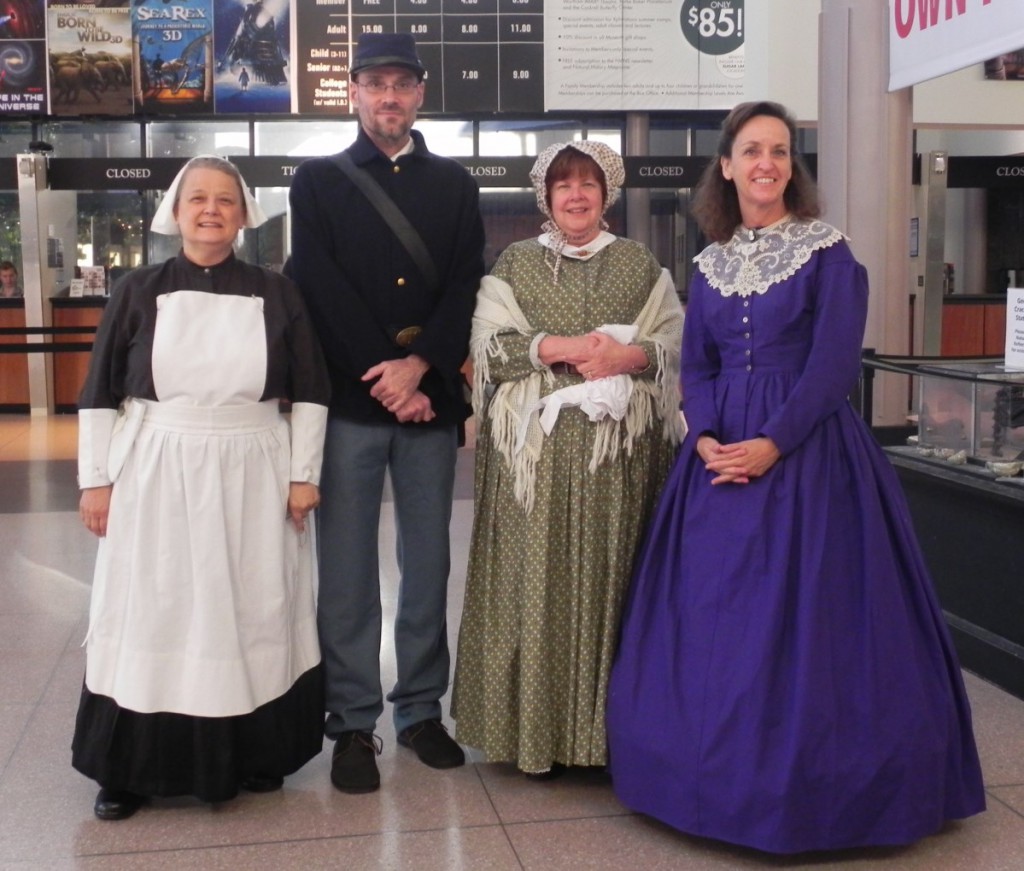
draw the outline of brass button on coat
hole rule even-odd
[[[410,326],[399,330],[395,336],[395,343],[400,347],[408,347],[422,331],[422,327],[418,326]]]

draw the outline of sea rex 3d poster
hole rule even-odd
[[[213,0],[133,0],[132,14],[135,49],[133,54],[135,98],[137,108],[146,113],[195,114],[213,113],[214,23]]]

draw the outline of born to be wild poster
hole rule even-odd
[[[128,0],[122,0],[118,6],[114,0],[103,0],[102,5],[92,0],[50,0],[47,10],[50,115],[129,115],[133,113],[131,12]]]

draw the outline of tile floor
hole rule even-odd
[[[329,753],[319,755],[275,794],[243,794],[233,802],[212,806],[185,799],[158,801],[123,823],[100,822],[91,813],[96,786],[70,768],[70,739],[85,657],[80,646],[85,630],[94,542],[77,520],[74,475],[75,418],[0,416],[0,633],[0,869],[219,869],[223,868],[470,869],[738,869],[783,868],[1020,871],[1024,866],[1024,702],[973,676],[967,675],[989,797],[989,810],[906,849],[853,851],[783,859],[684,836],[648,819],[631,814],[616,801],[604,776],[572,773],[552,783],[530,783],[507,766],[487,764],[476,757],[464,768],[443,773],[424,768],[406,749],[396,747],[393,731],[383,722],[382,790],[367,796],[345,796],[329,786]],[[453,525],[454,557],[450,613],[453,640],[460,614],[471,513],[471,449],[462,452]],[[381,544],[389,552],[393,531],[386,511]],[[395,574],[388,566],[385,585],[393,600]]]

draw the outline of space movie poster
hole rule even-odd
[[[50,115],[128,115],[133,113],[132,80],[132,37],[130,0],[50,0],[47,10],[48,30]]]
[[[288,113],[291,108],[290,82],[291,78],[290,61],[291,0],[215,0],[215,58],[214,89],[215,109],[218,114],[239,113]]]
[[[0,114],[43,114],[46,110],[46,56],[44,0],[5,0],[0,5]]]
[[[133,0],[132,11],[134,43],[133,70],[136,110],[148,113],[173,114],[209,114],[213,112],[214,29],[213,0]]]

